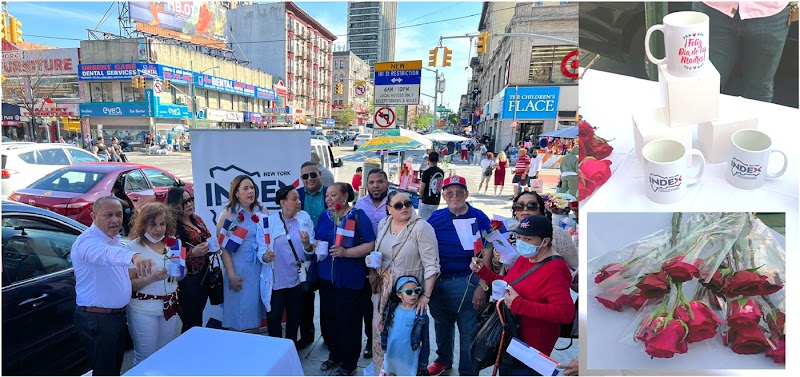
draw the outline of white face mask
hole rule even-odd
[[[157,239],[148,233],[146,231],[145,236],[145,238],[152,243],[157,243],[164,239],[166,237],[163,235]]]

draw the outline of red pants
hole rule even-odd
[[[467,160],[468,158],[468,150],[462,150],[461,153],[461,160]]]

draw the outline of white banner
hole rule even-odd
[[[228,201],[230,185],[236,176],[244,174],[252,177],[256,185],[258,201],[271,211],[279,209],[275,202],[275,192],[282,187],[295,184],[299,188],[301,165],[310,159],[310,132],[306,130],[214,129],[191,129],[192,153],[192,167],[196,213],[202,218],[212,231],[215,227],[217,218]]]

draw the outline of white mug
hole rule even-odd
[[[766,179],[779,177],[784,174],[787,168],[788,160],[784,152],[771,148],[772,144],[770,137],[764,133],[756,130],[739,130],[731,136],[731,156],[726,173],[726,180],[735,187],[748,190],[757,189],[764,185]],[[780,171],[773,173],[768,172],[769,159],[772,153],[780,153],[783,157],[783,166]]]
[[[365,257],[365,262],[368,268],[380,268],[382,263],[382,253],[377,251],[373,251]]]
[[[492,282],[492,293],[491,298],[496,301],[500,300],[504,298],[508,287],[508,283],[502,280],[496,280]]]
[[[674,76],[683,77],[693,77],[698,75],[709,58],[709,18],[705,13],[690,11],[669,13],[663,19],[663,24],[654,25],[647,30],[645,37],[645,51],[648,58],[653,64],[660,65],[666,63],[668,72]],[[650,38],[652,33],[657,30],[661,30],[664,35],[665,59],[655,59],[650,50]]]
[[[705,163],[702,152],[692,149],[687,151],[685,146],[680,142],[669,139],[657,139],[648,143],[643,147],[642,152],[644,163],[646,190],[647,197],[657,203],[668,204],[680,201],[686,194],[687,186],[699,182],[703,172]],[[686,158],[693,155],[700,158],[699,172],[692,177],[685,177],[687,167]]]
[[[326,241],[318,241],[315,249],[315,253],[317,256],[317,260],[319,261],[323,260],[328,256],[329,250],[329,243]]]

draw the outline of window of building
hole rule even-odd
[[[39,93],[46,93],[47,97],[57,99],[79,99],[78,80],[77,76],[64,76],[62,77],[41,77],[37,85]]]
[[[113,83],[111,82],[98,82],[90,84],[90,94],[91,102],[113,102],[113,89],[112,91]],[[130,82],[127,84],[130,85]]]
[[[140,89],[133,88],[131,82],[124,81],[119,84],[121,85],[122,99],[125,102],[145,102],[144,95],[144,90]],[[96,103],[97,101],[92,100]]]
[[[574,83],[575,81],[563,75],[560,68],[561,62],[565,56],[576,48],[572,46],[536,46],[532,48],[529,75],[529,81],[535,84]]]

